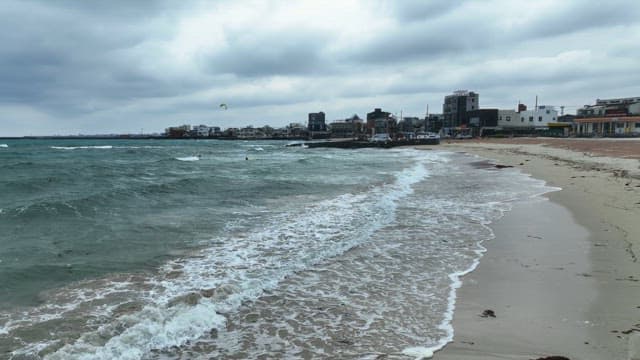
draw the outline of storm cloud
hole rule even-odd
[[[459,88],[479,92],[482,107],[513,108],[516,101],[531,102],[537,96],[546,104],[563,107],[569,112],[598,98],[640,96],[640,74],[637,70],[640,5],[636,1],[613,0],[597,6],[588,1],[382,1],[202,1],[28,1],[6,0],[0,6],[0,136],[94,133],[161,132],[165,127],[187,123],[222,126],[283,126],[292,122],[305,122],[308,112],[324,111],[330,120],[348,117],[355,113],[363,116],[375,107],[407,115],[423,116],[428,104],[432,113],[441,111],[443,96]],[[217,108],[220,102],[230,105],[226,112]]]

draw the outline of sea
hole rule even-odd
[[[476,268],[485,250],[482,244],[494,238],[490,225],[519,202],[528,201],[551,190],[545,183],[512,168],[498,169],[483,159],[459,152],[406,148],[353,150],[288,146],[286,141],[167,140],[20,140],[0,140],[0,359],[425,359],[452,340],[454,332],[451,324],[462,276]]]

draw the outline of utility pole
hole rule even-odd
[[[428,128],[429,122],[429,105],[428,103],[426,108],[425,125],[425,132],[429,132],[429,126]]]

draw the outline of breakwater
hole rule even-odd
[[[408,139],[402,140],[378,141],[347,140],[341,141],[331,141],[307,142],[293,145],[304,145],[310,148],[328,147],[333,148],[343,148],[347,149],[366,148],[389,148],[402,146],[421,145],[437,145],[440,143],[440,139],[433,139]]]

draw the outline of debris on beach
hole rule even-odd
[[[507,168],[511,168],[514,166],[508,165],[495,164],[494,167],[500,169]]]
[[[548,357],[543,357],[535,359],[536,360],[570,360],[569,358],[562,356],[546,356]]]
[[[490,317],[495,318],[496,316],[495,312],[494,311],[490,309],[485,309],[480,316],[484,318]]]

